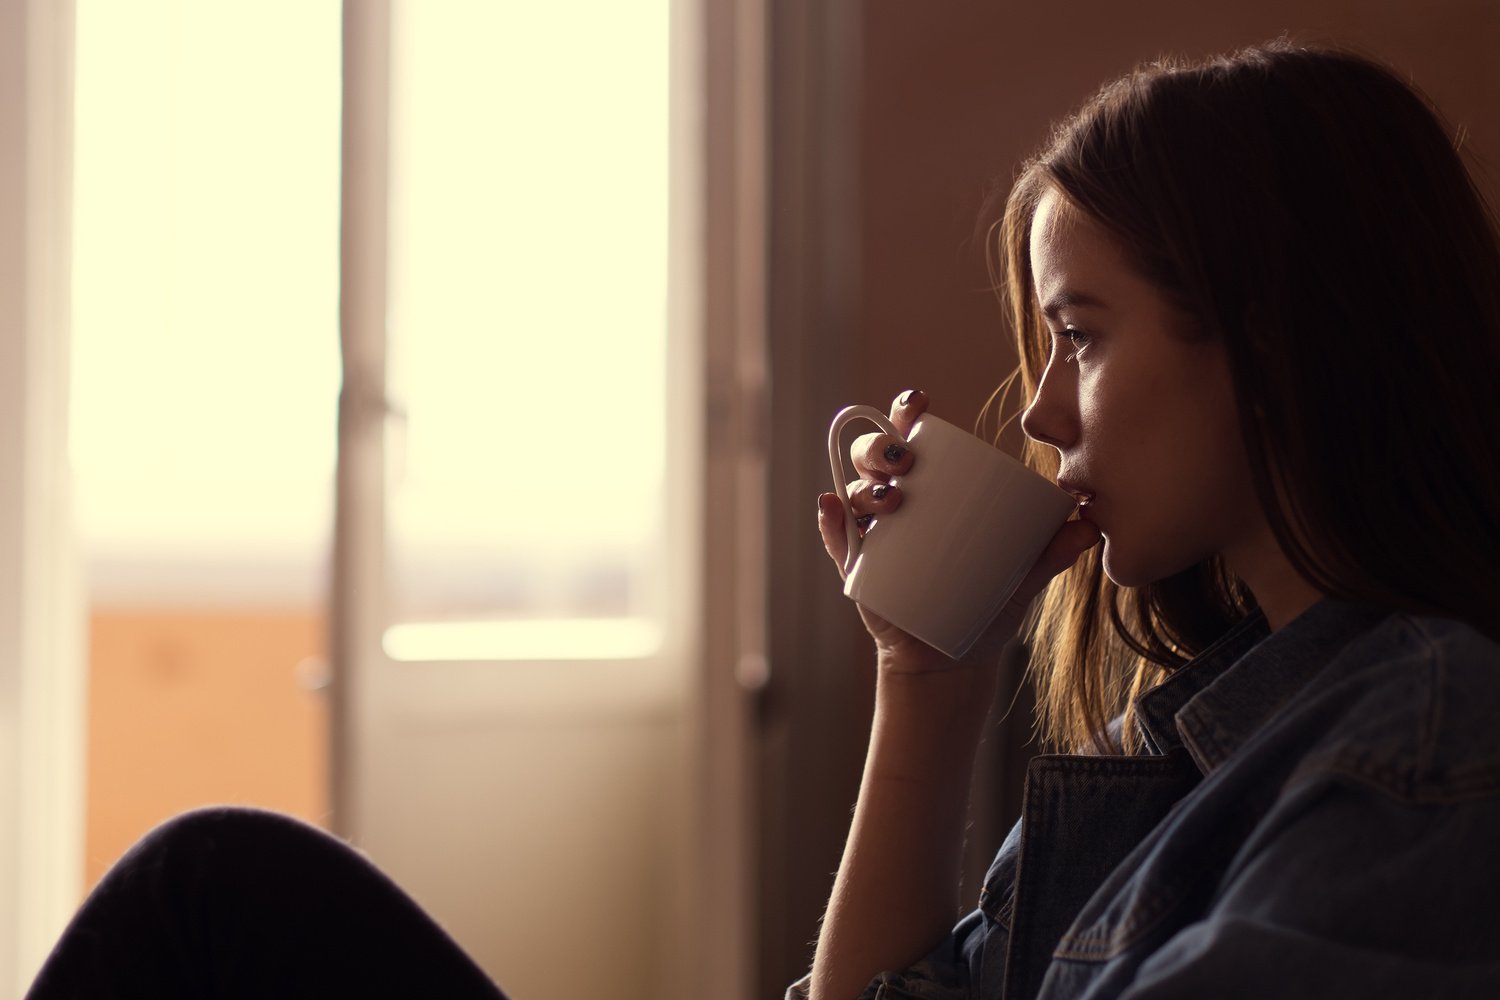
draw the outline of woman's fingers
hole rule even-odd
[[[911,469],[913,462],[913,453],[900,438],[881,433],[871,433],[856,438],[849,451],[857,473],[862,477],[885,482],[895,476],[905,475]]]
[[[982,641],[971,650],[968,658],[982,660],[996,656],[1003,644],[1016,636],[1033,601],[1050,580],[1071,566],[1086,551],[1102,539],[1098,527],[1086,520],[1074,519],[1064,523],[1054,536],[1000,613]]]
[[[1102,537],[1097,526],[1087,520],[1075,519],[1064,522],[1033,567],[1018,587],[1011,603],[1021,602],[1027,604],[1043,589],[1050,580],[1071,566],[1088,549],[1100,541]]]
[[[835,493],[822,493],[818,499],[818,527],[825,549],[838,568],[841,577],[844,577],[844,568],[848,555],[848,541],[844,523],[844,507]]]
[[[909,435],[916,420],[927,409],[929,402],[927,395],[922,390],[912,389],[899,394],[893,401],[889,415],[892,422],[903,435]]]
[[[824,493],[818,497],[818,518],[820,534],[828,554],[838,568],[841,579],[845,576],[844,568],[848,554],[848,544],[844,524],[845,512],[842,504],[835,493]],[[877,642],[907,641],[916,642],[874,613],[860,605],[859,612],[867,629]]]
[[[883,483],[860,480],[847,485],[851,505],[858,522],[858,526],[861,536],[872,517],[890,513],[899,507],[901,500],[899,488]],[[824,493],[818,497],[818,526],[825,548],[842,573],[848,554],[848,539],[844,524],[845,509],[835,493]]]
[[[902,439],[888,434],[866,434],[857,438],[851,446],[850,454],[860,479],[847,485],[849,504],[861,535],[872,518],[894,512],[900,505],[902,497],[900,488],[890,483],[890,479],[910,472],[915,458]],[[843,504],[835,493],[824,493],[818,497],[818,527],[825,549],[843,576],[849,553],[849,542],[845,524],[846,512]],[[891,406],[890,418],[902,435],[909,434],[918,416],[927,409],[927,395],[919,390],[910,390],[898,396]],[[892,626],[861,608],[861,613],[874,636],[897,631]]]
[[[913,462],[912,453],[902,438],[884,433],[867,433],[856,438],[850,448],[850,456],[860,477],[884,481],[910,472]],[[891,406],[890,418],[902,435],[908,435],[918,416],[927,409],[927,395],[919,390],[908,390],[897,397]]]
[[[899,487],[891,484],[862,479],[848,484],[847,488],[851,507],[858,518],[888,514],[900,506],[902,494]]]

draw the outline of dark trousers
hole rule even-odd
[[[451,938],[385,875],[345,843],[313,827],[280,814],[240,808],[212,808],[189,813],[163,824],[136,844],[101,881],[62,936],[27,995],[28,1000],[67,998],[312,998],[405,996],[504,1000],[503,995]]]

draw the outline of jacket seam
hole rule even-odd
[[[1376,769],[1347,761],[1333,761],[1319,769],[1321,773],[1333,777],[1342,777],[1399,802],[1416,805],[1452,805],[1500,793],[1500,767],[1494,767],[1451,777],[1444,784],[1443,788],[1430,788],[1415,780],[1402,780],[1402,776],[1394,770],[1383,773]]]
[[[1085,932],[1077,934],[1064,934],[1053,953],[1054,958],[1077,961],[1106,961],[1127,951],[1138,943],[1175,910],[1185,894],[1180,883],[1154,889],[1146,901],[1150,907],[1144,916],[1131,914],[1133,918],[1111,928],[1108,934],[1096,935]]]
[[[1403,616],[1403,621],[1419,641],[1427,648],[1429,667],[1429,682],[1428,703],[1423,718],[1423,730],[1418,741],[1418,775],[1427,775],[1431,773],[1442,719],[1442,695],[1447,676],[1447,667],[1442,648],[1428,630],[1409,616]]]

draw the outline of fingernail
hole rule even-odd
[[[883,453],[887,461],[894,463],[898,462],[906,455],[907,450],[904,446],[893,443],[886,448]]]
[[[889,491],[889,486],[886,484],[877,484],[871,488],[871,494],[873,498],[878,501],[883,500]]]
[[[837,499],[836,494],[830,493],[821,493],[818,498],[818,513],[820,518],[825,517],[830,498]]]
[[[898,398],[898,403],[903,406],[908,405],[917,390],[907,390]]]
[[[874,514],[867,514],[857,518],[856,523],[860,531],[862,532],[868,529],[869,525],[873,522]]]

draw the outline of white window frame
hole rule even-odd
[[[67,448],[73,3],[69,0],[0,0],[0,146],[8,152],[0,163],[0,989],[21,996],[77,905],[82,881],[85,724],[84,624],[79,569],[71,534]]]

